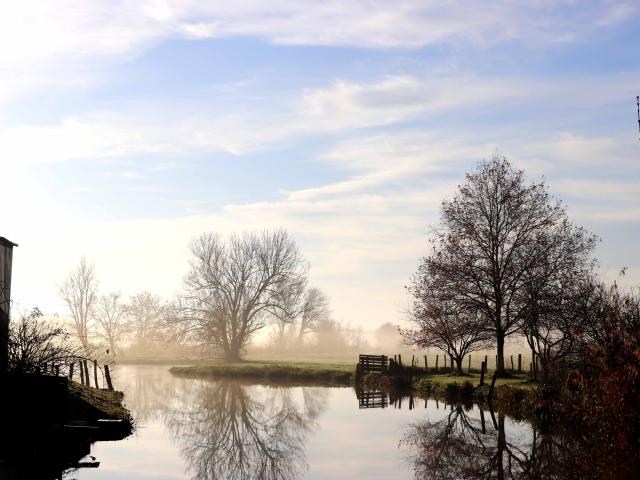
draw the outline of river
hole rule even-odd
[[[530,425],[499,415],[492,416],[475,406],[446,405],[442,402],[395,398],[374,394],[370,401],[387,408],[362,408],[354,390],[350,388],[251,385],[245,382],[178,378],[171,375],[166,366],[121,366],[117,372],[117,387],[125,392],[125,401],[136,421],[135,433],[127,439],[116,442],[96,442],[90,450],[99,463],[99,468],[84,468],[65,472],[64,479],[232,479],[257,478],[290,479],[409,479],[440,467],[432,461],[436,453],[443,462],[447,456],[463,453],[458,449],[465,448],[466,465],[454,466],[469,471],[495,461],[499,445],[504,462],[511,462],[512,457],[528,459],[527,452],[535,451],[536,433]],[[448,457],[446,468],[453,467]]]

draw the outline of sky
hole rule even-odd
[[[101,292],[120,291],[126,296],[145,289],[171,300],[179,291],[188,266],[190,239],[203,232],[231,233],[285,227],[311,265],[311,282],[329,295],[334,319],[366,328],[405,321],[408,300],[405,288],[427,250],[429,234],[439,219],[439,208],[479,161],[499,151],[535,180],[545,179],[552,193],[566,203],[571,218],[602,238],[597,250],[603,275],[615,279],[621,267],[629,267],[622,283],[640,285],[637,243],[640,233],[640,146],[635,99],[640,93],[640,6],[637,1],[434,1],[428,0],[224,1],[38,1],[2,2],[0,18],[0,183],[4,199],[0,212],[0,234],[19,244],[14,254],[14,313],[38,306],[44,313],[66,313],[55,288],[84,255],[95,263]]]

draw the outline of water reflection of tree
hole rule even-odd
[[[291,389],[281,388],[267,389],[263,398],[257,398],[256,391],[246,386],[233,382],[193,382],[182,394],[184,401],[177,402],[176,407],[167,412],[166,422],[180,446],[182,453],[195,479],[241,479],[250,478],[273,479],[293,479],[301,477],[306,470],[305,445],[306,438],[314,426],[316,417],[323,411],[323,392],[303,389],[304,406],[300,406],[292,398]]]
[[[563,436],[541,435],[532,429],[526,440],[520,435],[514,435],[511,439],[505,430],[505,416],[500,414],[480,412],[480,418],[471,418],[459,404],[452,408],[448,415],[436,422],[427,422],[414,426],[404,440],[413,447],[412,463],[415,469],[416,478],[451,479],[556,479],[583,478],[579,453],[574,442]]]

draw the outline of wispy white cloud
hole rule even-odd
[[[490,45],[504,41],[523,40],[535,45],[588,38],[598,29],[614,27],[622,22],[637,21],[639,7],[636,2],[613,2],[601,0],[586,4],[568,0],[551,2],[513,2],[505,0],[490,3],[477,1],[451,3],[441,0],[402,0],[393,2],[364,0],[318,2],[311,0],[292,2],[283,0],[230,2],[223,1],[157,0],[138,1],[66,0],[51,2],[24,0],[2,3],[0,18],[0,103],[35,89],[87,85],[100,81],[110,64],[125,61],[166,39],[175,38],[217,38],[233,36],[257,37],[276,44],[346,46],[373,48],[412,48],[447,42]]]

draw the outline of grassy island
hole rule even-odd
[[[170,372],[175,375],[180,376],[206,378],[229,378],[250,379],[257,382],[278,383],[293,383],[323,385],[348,386],[352,384],[355,370],[353,365],[349,364],[305,363],[271,362],[252,361],[248,362],[210,365],[176,366],[171,368]]]

